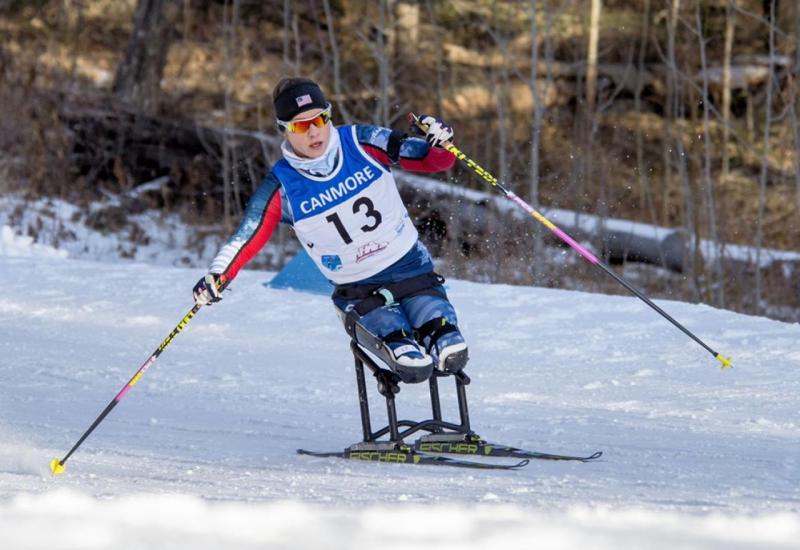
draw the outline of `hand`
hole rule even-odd
[[[193,289],[193,296],[196,303],[201,306],[209,305],[222,300],[222,291],[226,285],[226,279],[224,275],[208,273],[196,283]]]
[[[420,122],[427,127],[426,139],[431,146],[441,146],[445,142],[452,140],[454,134],[453,129],[446,124],[442,119],[429,115],[420,115]]]

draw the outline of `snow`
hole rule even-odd
[[[201,310],[126,397],[68,461],[65,475],[50,476],[49,460],[62,456],[192,306],[190,292],[203,270],[140,263],[63,259],[64,254],[3,229],[0,250],[0,462],[0,546],[5,549],[66,548],[400,548],[590,547],[797,548],[800,531],[800,396],[798,326],[691,304],[658,301],[662,307],[720,352],[734,357],[734,368],[723,372],[711,356],[635,298],[546,289],[447,281],[471,350],[469,400],[473,428],[489,440],[542,451],[584,454],[604,450],[603,460],[588,464],[535,461],[522,470],[494,472],[353,462],[298,456],[295,449],[339,450],[360,438],[360,427],[354,378],[346,337],[327,298],[262,287],[270,273],[244,270],[220,304]],[[397,399],[400,417],[418,418],[428,414],[427,386],[404,386]],[[451,384],[440,383],[446,417],[456,414]],[[384,409],[369,378],[370,398],[377,425]]]
[[[3,225],[0,228],[0,257],[5,256],[47,256],[64,258],[68,255],[66,251],[60,250],[33,242],[33,238],[28,236],[17,235],[9,226]]]
[[[29,254],[36,250],[43,250],[42,246],[57,249],[58,256],[103,261],[118,261],[122,259],[130,259],[163,265],[196,266],[207,266],[221,244],[221,239],[210,236],[215,231],[208,231],[201,227],[191,230],[174,214],[164,215],[152,210],[137,214],[125,214],[127,224],[117,231],[100,232],[87,226],[87,215],[119,208],[120,198],[109,194],[108,201],[92,203],[85,209],[59,199],[41,199],[34,201],[25,201],[15,196],[0,196],[0,227],[8,226],[7,232],[14,233],[16,254]],[[4,236],[0,238],[0,256],[6,254],[11,245],[3,244],[8,238]],[[36,243],[31,243],[31,238],[18,233],[36,234]],[[139,187],[151,188],[153,182]]]
[[[579,232],[585,235],[597,235],[603,229],[610,231],[662,241],[677,231],[673,228],[667,228],[624,219],[606,218],[597,215],[556,208],[540,207],[540,213],[569,234]],[[475,203],[492,203],[499,211],[522,217],[527,217],[527,213],[498,193],[492,193],[464,188],[458,185],[446,184],[432,178],[401,172],[395,175],[397,181],[433,192],[444,193],[453,196],[462,197]],[[800,262],[800,252],[765,248],[761,249],[760,256],[756,247],[714,242],[703,238],[699,244],[699,250],[708,261],[720,256],[733,260],[755,264],[757,259],[760,266],[765,268],[776,262]],[[581,243],[589,247],[589,243]]]
[[[97,548],[186,548],[203,549],[296,548],[320,550],[350,548],[434,548],[443,550],[516,547],[535,541],[537,548],[585,548],[617,550],[623,540],[627,547],[670,548],[724,544],[726,548],[792,548],[791,541],[800,537],[800,525],[789,513],[757,518],[743,517],[732,518],[719,514],[690,518],[671,512],[599,509],[577,506],[560,512],[534,511],[506,505],[464,506],[450,503],[438,505],[433,521],[426,507],[401,505],[378,505],[365,508],[321,506],[298,501],[281,501],[268,503],[210,502],[191,495],[135,495],[103,501],[72,491],[59,490],[43,495],[23,495],[2,509],[1,527],[20,533],[18,549],[47,548],[57,539],[59,549],[87,550]],[[37,518],[44,515],[50,519],[48,531],[43,532]]]
[[[14,196],[0,196],[0,227],[7,225],[17,232],[23,230],[37,235],[37,244],[56,247],[62,256],[65,252],[72,258],[112,261],[125,258],[159,264],[190,267],[209,265],[222,243],[217,227],[196,227],[191,230],[174,214],[165,215],[152,210],[127,216],[128,225],[119,231],[103,233],[86,227],[86,212],[74,205],[58,199],[41,199],[28,202]],[[604,230],[663,241],[678,230],[622,219],[608,218],[562,209],[542,207],[539,212],[573,237],[599,234]],[[759,254],[756,247],[723,243],[702,239],[698,249],[708,261],[720,256],[727,259],[767,267],[780,262],[787,278],[791,276],[791,265],[800,262],[800,252],[765,248]],[[432,178],[399,171],[395,176],[400,184],[463,198],[477,204],[492,203],[499,211],[522,218],[528,218],[528,214],[498,193],[468,189],[456,184],[449,184]],[[167,181],[166,176],[135,187],[123,197],[106,192],[106,201],[89,204],[88,211],[92,213],[120,207],[124,198],[131,199],[158,188]],[[271,242],[265,247],[272,256],[280,255],[276,243]],[[580,241],[592,251],[593,243]],[[20,211],[19,219],[15,219],[14,211]],[[266,138],[262,135],[254,135],[261,140]]]

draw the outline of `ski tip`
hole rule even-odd
[[[732,367],[732,357],[725,357],[718,353],[715,356],[718,361],[722,364],[722,369],[724,370]]]
[[[58,458],[51,460],[50,467],[52,475],[57,475],[61,474],[65,472],[65,466]]]

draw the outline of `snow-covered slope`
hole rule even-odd
[[[199,271],[131,263],[101,263],[62,259],[43,249],[23,256],[24,244],[5,234],[0,269],[0,548],[141,548],[146,547],[265,548],[496,548],[505,545],[563,548],[676,547],[796,547],[800,538],[800,327],[672,301],[660,304],[715,348],[734,357],[734,368],[722,373],[713,358],[636,299],[573,292],[449,281],[449,289],[471,347],[469,398],[473,427],[487,439],[542,451],[580,453],[604,450],[604,460],[588,464],[535,462],[516,472],[492,472],[350,462],[296,456],[297,447],[336,451],[359,439],[360,429],[353,371],[345,335],[327,298],[263,288],[269,273],[243,271],[222,303],[201,311],[68,463],[65,475],[50,477],[47,462],[63,455],[191,306],[190,291]],[[397,402],[402,418],[422,417],[429,412],[425,384],[403,387]],[[441,384],[446,412],[456,414],[449,384]],[[371,385],[373,408],[378,417],[383,409]]]

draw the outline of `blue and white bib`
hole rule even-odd
[[[352,283],[373,276],[403,257],[417,241],[418,234],[400,197],[393,176],[358,145],[354,125],[331,129],[339,132],[341,152],[338,165],[328,177],[317,177],[296,171],[283,158],[273,166],[273,172],[281,182],[294,218],[294,230],[301,243],[324,275],[336,284]]]

